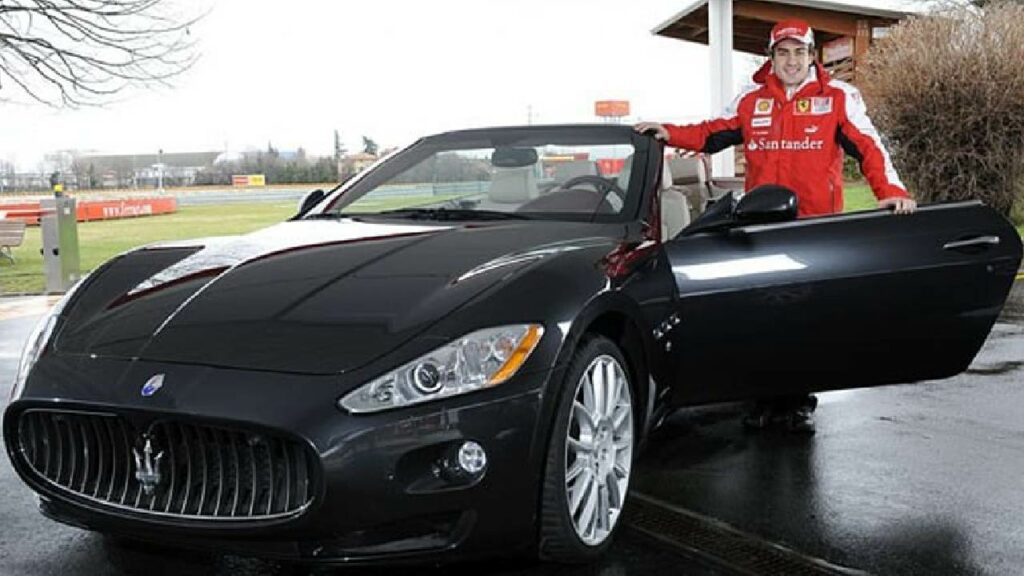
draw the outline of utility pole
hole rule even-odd
[[[162,152],[163,154],[162,148],[158,150],[157,174],[158,176],[158,188],[157,192],[160,194],[164,193],[163,179],[163,175],[164,167],[162,160]]]

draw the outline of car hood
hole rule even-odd
[[[507,276],[535,262],[603,239],[586,238],[594,225],[545,222],[434,223],[343,219],[287,222],[243,236],[154,245],[122,255],[91,275],[66,311],[54,344],[59,353],[316,374],[338,373],[355,369],[389,352]]]

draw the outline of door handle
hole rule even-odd
[[[1000,240],[999,236],[987,235],[964,240],[954,241],[944,244],[943,249],[946,250],[952,250],[973,247],[981,247],[994,246],[1000,244]]]

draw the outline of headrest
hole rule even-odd
[[[539,196],[533,166],[520,168],[497,169],[492,176],[490,188],[488,194],[490,200],[499,203],[523,203]]]
[[[670,165],[673,180],[673,184],[682,185],[704,182],[703,163],[699,157],[694,156],[690,157],[683,157],[677,156],[669,159],[668,164]]]

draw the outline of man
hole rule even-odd
[[[637,132],[653,131],[656,137],[675,147],[710,153],[743,143],[746,162],[745,190],[768,184],[784,185],[796,192],[800,218],[842,212],[842,169],[844,152],[856,159],[881,208],[888,208],[899,214],[912,213],[916,207],[899,178],[876,130],[867,116],[865,105],[858,90],[847,83],[832,79],[814,57],[814,37],[810,25],[800,20],[786,20],[774,25],[768,44],[770,59],[753,77],[755,84],[743,90],[721,117],[696,124],[680,126],[647,122],[636,124]],[[744,424],[753,428],[762,428],[775,423],[785,424],[792,431],[814,432],[812,415],[817,403],[814,396],[789,396],[760,402],[744,419]]]

